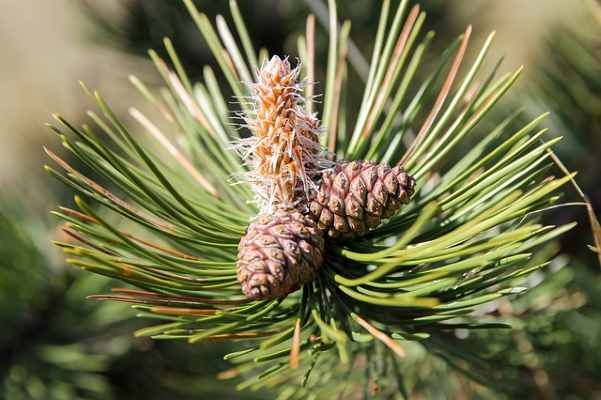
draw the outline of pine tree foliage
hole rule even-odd
[[[193,348],[172,343],[151,342],[148,338],[134,339],[130,333],[142,323],[127,312],[127,305],[113,302],[81,301],[88,293],[109,290],[112,281],[100,275],[84,273],[68,267],[58,260],[48,238],[62,235],[64,240],[73,239],[48,226],[29,210],[18,206],[15,200],[3,198],[0,203],[0,316],[3,330],[0,334],[0,398],[15,400],[47,400],[144,398],[161,400],[166,398],[183,400],[213,397],[222,398],[265,399],[266,393],[235,393],[235,389],[214,380],[214,374],[227,367],[226,361],[198,364],[197,360],[215,359],[233,347],[221,345],[209,348],[197,346]]]
[[[565,161],[589,163],[587,149],[591,146],[599,146],[597,134],[599,128],[601,88],[599,73],[601,66],[601,53],[599,49],[600,42],[598,36],[601,31],[601,21],[596,24],[591,24],[592,29],[591,33],[577,33],[565,28],[559,28],[548,38],[546,49],[549,56],[542,68],[542,72],[536,81],[537,96],[533,96],[540,107],[544,106],[553,111],[551,121],[556,128],[566,132],[571,132],[572,136],[563,147],[569,146],[569,151],[565,151],[565,157],[571,157]]]
[[[601,169],[597,167],[597,155],[589,150],[600,148],[599,138],[601,133],[600,115],[601,105],[601,56],[599,36],[601,32],[601,7],[596,1],[590,1],[589,30],[585,32],[578,32],[561,26],[554,30],[547,40],[546,50],[549,55],[540,68],[541,72],[535,80],[530,98],[531,102],[530,107],[532,115],[543,108],[551,111],[551,118],[546,123],[554,129],[568,133],[567,138],[557,150],[564,162],[581,170],[586,169],[587,173],[577,181],[576,190],[586,206],[593,237],[590,247],[597,255],[597,261],[601,266],[601,227],[594,210],[600,206],[601,198],[597,183],[601,175]],[[572,231],[567,240],[573,240],[578,233]],[[572,214],[577,214],[572,207]]]
[[[40,247],[38,242],[47,243],[47,230],[39,223],[32,223],[24,212],[16,207],[6,205],[3,199],[0,214],[0,314],[3,329],[0,338],[0,350],[2,357],[0,364],[0,397],[8,399],[67,399],[71,398],[106,399],[112,397],[112,388],[104,374],[108,368],[111,359],[120,355],[128,349],[131,341],[120,335],[104,336],[99,327],[109,329],[125,317],[122,307],[115,304],[97,305],[81,302],[81,297],[91,290],[106,290],[106,279],[89,275],[76,279],[53,262],[47,249]]]
[[[482,345],[493,343],[500,353],[495,358],[498,365],[518,367],[513,379],[518,380],[536,397],[585,399],[597,397],[601,392],[599,372],[600,331],[596,321],[600,316],[599,275],[598,252],[601,230],[593,208],[598,209],[599,199],[597,184],[600,174],[595,155],[600,135],[599,115],[601,100],[601,58],[599,34],[601,30],[601,9],[597,1],[589,1],[590,9],[585,30],[577,31],[560,23],[550,27],[546,42],[544,59],[537,67],[537,73],[527,91],[530,113],[534,114],[543,109],[552,112],[545,124],[557,132],[565,132],[566,139],[554,150],[566,164],[587,172],[578,178],[577,192],[581,200],[572,204],[579,207],[563,207],[554,211],[553,220],[565,220],[580,215],[580,205],[587,208],[589,220],[563,238],[562,242],[568,244],[588,242],[592,255],[583,247],[570,250],[570,261],[566,269],[553,268],[535,276],[536,280],[543,280],[537,287],[515,301],[503,305],[503,314],[514,328],[513,334],[505,337],[482,331],[472,339],[481,341]],[[567,370],[566,365],[573,365],[573,369]],[[592,229],[592,239],[588,227],[589,223]]]
[[[308,16],[306,32],[297,41],[307,112],[317,111],[324,130],[322,143],[336,160],[364,160],[402,167],[416,179],[416,191],[410,202],[380,226],[359,239],[328,243],[325,260],[315,280],[285,298],[252,301],[244,296],[236,279],[236,259],[239,241],[257,212],[251,187],[233,179],[249,171],[230,145],[249,134],[232,119],[238,112],[251,113],[248,86],[269,50],[255,51],[235,1],[229,2],[233,25],[218,17],[215,25],[188,0],[184,1],[220,69],[203,66],[203,81],[191,82],[170,40],[164,39],[169,61],[149,52],[166,85],[156,92],[132,75],[132,83],[156,111],[152,115],[130,109],[135,125],[120,119],[100,94],[83,87],[100,109],[88,113],[94,125],[74,126],[58,114],[50,128],[56,132],[65,148],[110,186],[105,187],[74,169],[51,150],[45,149],[55,164],[45,169],[80,193],[75,199],[78,209],[59,207],[54,213],[70,224],[69,233],[80,240],[78,244],[58,242],[74,266],[131,284],[92,298],[126,302],[154,324],[135,333],[159,340],[215,341],[232,340],[242,343],[244,349],[225,356],[236,365],[220,377],[245,376],[239,389],[281,388],[280,398],[329,398],[361,381],[365,391],[383,396],[403,395],[403,378],[399,368],[408,346],[419,345],[481,381],[488,381],[483,355],[454,348],[456,329],[500,329],[508,326],[481,306],[526,290],[526,277],[551,263],[555,253],[539,252],[540,248],[575,225],[551,226],[540,224],[537,217],[561,198],[558,189],[574,175],[554,177],[549,150],[560,138],[547,138],[540,126],[544,114],[515,131],[509,129],[518,114],[512,114],[485,131],[479,124],[516,81],[522,69],[500,74],[500,62],[490,71],[481,70],[494,35],[487,37],[471,64],[464,59],[471,36],[471,26],[452,42],[423,81],[415,78],[423,67],[434,32],[423,32],[425,12],[403,0],[396,8],[384,0],[360,108],[351,110],[344,98],[349,86],[358,84],[347,62],[351,25],[347,20],[339,28],[335,0],[330,0],[329,45],[322,101],[313,101],[320,90],[316,85],[315,18]],[[133,132],[147,132],[163,146],[165,152],[150,151]],[[114,224],[104,211],[119,215],[124,223]],[[238,101],[232,110],[229,92]],[[164,130],[176,134],[176,140],[169,139]]]

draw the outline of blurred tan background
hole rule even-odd
[[[128,73],[146,68],[146,60],[138,59],[109,47],[96,44],[90,38],[92,28],[82,13],[77,1],[67,0],[2,0],[0,10],[0,42],[3,48],[3,55],[0,61],[0,92],[4,95],[0,105],[2,124],[0,131],[0,185],[7,188],[41,172],[42,144],[47,143],[53,134],[42,125],[49,120],[54,111],[77,119],[79,115],[88,108],[89,104],[78,83],[80,79],[91,87],[98,88],[116,101],[115,106],[121,107],[130,102],[130,92],[127,80]],[[103,7],[113,9],[115,18],[119,18],[119,1],[103,1]]]
[[[83,14],[80,0],[2,0],[0,18],[0,41],[3,45],[3,55],[0,61],[0,79],[2,127],[0,131],[0,184],[3,190],[11,190],[15,182],[23,183],[41,176],[42,153],[41,145],[49,141],[51,134],[43,125],[54,111],[76,119],[88,108],[87,98],[79,88],[78,80],[84,80],[89,87],[100,88],[115,108],[125,110],[126,106],[138,100],[136,95],[130,88],[127,78],[129,73],[143,74],[150,69],[147,60],[126,54],[106,44],[101,44],[91,39],[92,24]],[[476,41],[493,29],[497,31],[496,44],[493,48],[494,56],[504,54],[507,61],[504,68],[533,64],[541,54],[538,50],[550,28],[558,23],[584,30],[590,22],[585,15],[586,2],[582,0],[450,0],[449,14],[444,17],[451,19],[457,30],[469,23],[474,25]],[[107,9],[116,19],[121,18],[128,0],[96,0],[93,5]],[[283,0],[281,7],[287,6]]]

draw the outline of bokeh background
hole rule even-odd
[[[270,398],[269,394],[235,393],[234,385],[215,380],[215,375],[228,366],[220,357],[224,347],[159,343],[132,337],[131,332],[142,324],[134,319],[135,312],[117,304],[100,304],[85,299],[86,295],[109,289],[111,281],[79,273],[64,265],[62,257],[49,243],[61,233],[49,212],[56,204],[70,202],[70,192],[43,172],[45,160],[42,144],[60,151],[58,140],[43,125],[56,111],[74,121],[84,122],[90,103],[77,82],[99,89],[127,121],[126,110],[131,104],[143,109],[142,99],[127,81],[131,72],[150,83],[160,81],[145,53],[151,47],[163,53],[162,38],[169,35],[193,78],[199,76],[205,63],[212,63],[209,52],[182,4],[175,0],[2,0],[0,18],[0,82],[2,127],[0,137],[0,398],[15,399],[129,398],[138,399]],[[595,1],[535,0],[422,0],[430,27],[438,31],[435,48],[440,48],[472,23],[477,44],[492,30],[497,31],[490,61],[504,55],[504,71],[525,64],[525,73],[503,106],[507,109],[523,108],[527,117],[548,109],[553,113],[546,124],[554,135],[565,136],[557,151],[568,167],[579,172],[578,181],[597,210],[601,209],[601,27],[601,8]],[[555,223],[577,218],[580,228],[561,240],[567,266],[526,298],[518,299],[513,311],[518,329],[511,338],[517,350],[514,362],[523,364],[524,374],[535,383],[536,390],[525,394],[525,398],[548,398],[601,399],[601,277],[598,256],[586,246],[594,242],[586,209],[578,206],[555,210],[548,218]],[[307,13],[323,14],[323,3],[318,0],[240,0],[240,5],[255,45],[268,48],[272,53],[295,54],[297,33],[303,30]],[[353,21],[352,36],[362,53],[369,56],[379,11],[377,1],[340,1],[338,14]],[[432,360],[425,360],[422,378],[417,376],[411,398],[497,398],[492,394],[458,377],[433,393],[428,387],[428,375],[443,368]],[[194,1],[208,15],[228,14],[226,1]],[[324,61],[326,44],[322,26],[318,32],[318,52]]]

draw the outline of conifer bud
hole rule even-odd
[[[263,210],[269,210],[275,207],[292,207],[301,202],[306,202],[309,192],[315,188],[314,179],[319,173],[322,162],[322,148],[319,142],[319,121],[313,114],[307,113],[302,104],[303,98],[298,80],[299,68],[292,68],[287,58],[282,59],[274,55],[270,60],[265,62],[257,72],[257,82],[252,85],[254,109],[254,114],[245,116],[246,124],[253,134],[252,138],[242,139],[243,155],[250,161],[251,171],[249,177],[258,196],[262,200]]]

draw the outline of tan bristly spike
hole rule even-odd
[[[257,82],[251,85],[254,107],[254,114],[245,116],[246,125],[253,134],[250,138],[241,140],[241,153],[250,162],[252,172],[248,176],[253,185],[265,211],[277,207],[292,207],[307,200],[310,191],[316,187],[314,181],[321,169],[325,159],[322,155],[323,151],[319,143],[319,121],[316,116],[305,111],[301,85],[298,81],[299,67],[293,68],[287,58],[281,59],[278,55],[263,63],[257,74]]]

